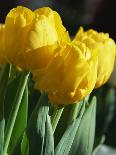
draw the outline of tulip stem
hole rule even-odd
[[[72,105],[71,110],[69,116],[68,124],[72,123],[72,121],[74,121],[77,117],[80,107],[80,103],[76,103]]]
[[[8,152],[7,151],[9,144],[13,129],[16,119],[20,105],[23,95],[28,79],[29,73],[25,72],[23,72],[19,82],[18,91],[17,89],[16,96],[14,98],[13,105],[8,121],[5,132],[5,136],[4,147],[4,155]]]
[[[64,109],[65,108],[56,108],[55,106],[54,110],[52,118],[51,116],[51,121],[52,125],[53,133],[55,132],[56,128],[61,116]]]

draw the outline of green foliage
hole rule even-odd
[[[19,72],[13,68],[11,69],[9,65],[6,65],[3,69],[0,75],[0,155],[55,155],[95,155],[97,151],[104,142],[104,135],[100,133],[100,136],[95,139],[96,111],[96,98],[94,97],[90,100],[89,96],[84,99],[78,103],[72,105],[56,107],[50,106],[47,94],[43,93],[40,96],[40,92],[35,95],[32,78],[31,81],[31,88],[30,85],[30,80],[28,84],[29,77],[27,72]],[[112,109],[111,105],[114,105],[115,98],[115,92],[112,88],[107,90],[107,92],[103,94],[102,93],[98,95],[98,100],[100,104],[98,104],[97,113],[97,117],[101,117],[104,125],[102,131],[106,131],[106,129],[112,118],[112,113],[114,106]],[[104,105],[104,113],[101,112]],[[33,105],[29,102],[35,102]],[[101,98],[102,95],[105,98]],[[36,99],[33,97],[36,96]]]
[[[54,141],[52,128],[49,115],[48,116],[49,108],[47,95],[43,94],[40,98],[39,101],[36,106],[29,121],[29,123],[27,129],[27,133],[29,140],[29,154],[32,155],[50,155],[54,154]]]
[[[27,82],[28,78],[28,74],[26,72],[22,72],[21,75],[22,76],[16,77],[16,79],[12,80],[9,78],[10,79],[9,84],[6,90],[5,103],[5,110],[4,110],[6,122],[5,132],[4,143],[4,154],[8,153],[11,154],[15,147],[17,143],[19,138],[24,130],[25,126],[26,128],[25,119],[27,122],[27,115],[26,113],[26,117],[24,113],[26,109],[23,108],[27,108],[28,99],[27,101],[28,94],[24,94],[24,92]],[[17,78],[18,78],[18,82],[17,83]],[[11,89],[14,88],[13,90]],[[21,104],[22,102],[22,106]],[[22,120],[23,117],[23,121]],[[23,116],[22,115],[23,113]]]
[[[27,137],[26,132],[24,132],[21,143],[21,155],[28,155],[29,151],[29,142]]]
[[[12,133],[11,138],[9,145],[9,149],[8,151],[11,155],[12,153],[15,148],[17,144],[19,144],[20,141],[23,136],[24,131],[27,125],[27,121],[28,109],[28,88],[26,87],[24,92],[20,107],[19,106],[19,111],[18,111],[16,119]]]
[[[69,154],[71,147],[73,143],[74,137],[75,139],[76,131],[78,130],[82,117],[84,113],[85,108],[85,104],[84,104],[81,110],[79,117],[70,124],[67,128],[59,143],[58,144],[55,149],[55,155],[60,155],[58,154],[63,155],[63,154],[67,155]]]
[[[55,155],[75,155],[91,155],[92,153],[93,146],[94,142],[95,126],[96,107],[96,101],[94,97],[90,104],[85,100],[82,105],[81,109],[80,110],[78,114],[77,112],[77,116],[76,119],[73,120],[72,123],[69,124],[60,141],[56,147],[55,151]],[[79,105],[78,107],[80,108]],[[74,112],[75,114],[75,111]]]
[[[81,120],[80,125],[76,133],[76,134],[75,138],[71,147],[70,153],[68,154],[73,155],[91,155],[92,153],[94,143],[95,129],[96,112],[96,98],[94,97],[91,102],[87,107]]]
[[[0,119],[0,155],[4,154],[3,153],[3,149],[4,141],[4,134],[5,122],[4,117],[1,121]]]
[[[8,65],[5,65],[2,69],[0,76],[0,155],[4,154],[3,153],[4,138],[4,131],[5,125],[4,110],[4,101],[6,93],[9,75],[10,75],[10,65],[6,64]]]

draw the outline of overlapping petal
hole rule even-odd
[[[76,36],[74,40],[75,41],[80,41],[86,44],[86,46],[92,50],[96,50],[96,51],[98,55],[98,66],[97,77],[96,86],[94,87],[99,87],[105,83],[106,83],[110,76],[113,70],[115,60],[116,50],[116,46],[114,41],[112,40],[114,39],[109,38],[109,34],[105,33],[107,34],[100,32],[102,33],[98,33],[98,32],[91,29],[87,31],[84,32],[83,28],[81,27],[79,31],[78,31]]]
[[[30,70],[33,74],[35,82],[36,88],[42,91],[47,92],[50,100],[53,104],[68,104],[76,102],[81,100],[85,97],[90,94],[94,87],[98,87],[104,84],[108,80],[113,69],[115,59],[116,51],[116,46],[114,40],[109,38],[109,34],[99,33],[91,29],[85,32],[81,26],[80,30],[77,33],[73,41],[71,42],[69,35],[62,23],[61,19],[58,13],[47,7],[40,8],[34,11],[24,7],[19,6],[11,10],[6,17],[4,32],[3,38],[0,44],[1,48],[0,55],[0,60],[4,57],[6,58],[7,62],[11,63],[26,70]],[[1,54],[2,48],[2,44],[4,48],[4,56]],[[0,35],[1,37],[3,33],[1,30]]]
[[[8,62],[9,62],[18,66],[24,69],[30,70],[39,68],[42,66],[46,66],[50,60],[53,55],[53,52],[58,42],[67,42],[70,40],[67,32],[63,25],[59,16],[56,12],[46,7],[39,10],[39,9],[34,12],[33,12],[29,9],[24,7],[18,6],[18,7],[11,10],[6,17],[5,26],[5,42],[4,40],[5,46],[5,50]],[[64,39],[65,38],[68,38],[67,41],[61,41],[62,35]],[[57,29],[55,24],[59,25]],[[53,15],[57,14],[57,16]],[[61,29],[61,34],[60,32]]]
[[[97,76],[97,57],[95,52],[91,53],[91,51],[87,48],[86,48],[85,44],[78,42],[74,43],[68,44],[66,46],[58,48],[58,50],[56,50],[56,54],[55,56],[51,62],[46,68],[42,70],[38,70],[34,71],[34,78],[36,82],[36,88],[41,89],[39,90],[48,92],[49,97],[50,101],[54,104],[68,104],[73,103],[82,99],[86,96],[90,94],[93,89],[94,88]]]

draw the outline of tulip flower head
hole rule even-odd
[[[59,15],[49,8],[46,7],[39,10],[39,9],[35,11],[34,12],[29,9],[24,7],[18,6],[18,7],[11,10],[6,17],[5,26],[5,50],[8,62],[9,62],[18,66],[24,69],[30,70],[35,69],[41,68],[46,66],[52,57],[53,56],[53,52],[56,47],[57,42],[62,40],[63,43],[62,34],[61,32],[60,34],[60,30],[62,31],[65,39],[69,40],[69,38],[68,34],[63,26],[60,18]],[[56,28],[56,24],[55,26],[56,20],[59,27],[60,29]]]
[[[76,37],[75,37],[74,41],[80,41],[84,43],[85,43],[86,46],[93,51],[93,50],[97,50],[96,51],[98,55],[98,66],[97,75],[97,79],[95,87],[99,87],[105,83],[106,83],[110,76],[113,70],[114,66],[116,51],[116,46],[114,41],[112,40],[114,39],[109,38],[109,34],[99,33],[91,29],[85,32],[84,31],[82,27],[81,27],[77,33]]]
[[[0,36],[2,41],[0,43],[1,48],[0,55],[0,62],[2,58],[2,43],[4,46],[4,51],[7,62],[11,63],[21,68],[26,70],[30,70],[33,74],[34,79],[36,88],[43,92],[47,92],[51,103],[56,104],[69,104],[74,103],[81,100],[85,97],[90,94],[94,87],[99,87],[105,83],[108,80],[113,69],[115,59],[116,51],[116,46],[114,40],[109,38],[109,34],[99,33],[91,29],[85,32],[81,27],[76,36],[72,42],[71,41],[68,33],[63,25],[60,17],[57,12],[54,11],[48,7],[45,7],[32,11],[30,9],[20,6],[11,10],[6,17],[5,24],[4,33],[0,29]],[[4,34],[3,39],[2,38],[2,34]]]
[[[42,90],[40,91],[44,91],[48,92],[48,94],[50,101],[54,104],[70,104],[79,101],[85,97],[86,96],[90,94],[93,89],[94,88],[97,76],[97,58],[95,53],[90,51],[85,45],[86,44],[79,42],[75,42],[77,43],[71,43],[59,48],[56,50],[56,54],[50,63],[46,68],[42,70],[38,70],[34,71],[33,75],[36,82],[36,88]]]

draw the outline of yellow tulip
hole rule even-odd
[[[80,41],[86,44],[87,47],[92,50],[96,50],[96,51],[98,55],[98,64],[97,79],[95,87],[99,87],[105,83],[106,83],[110,76],[113,70],[115,60],[116,50],[116,46],[114,41],[112,40],[114,39],[109,38],[109,34],[105,33],[107,34],[100,32],[102,33],[98,33],[98,32],[91,29],[85,32],[84,31],[82,27],[81,27],[77,33],[76,37],[75,37],[74,41]]]
[[[86,96],[90,94],[93,89],[94,88],[97,76],[97,57],[95,52],[92,53],[85,45],[84,43],[76,42],[77,43],[72,43],[65,45],[67,46],[62,46],[57,49],[56,49],[54,58],[51,61],[47,67],[43,69],[34,71],[33,74],[36,85],[35,87],[40,90],[43,91],[48,92],[49,100],[50,98],[51,103],[56,104],[70,104],[81,100]]]
[[[56,45],[59,41],[64,42],[59,38],[61,37],[62,39],[62,35],[67,36],[66,38],[69,38],[65,28],[63,26],[58,13],[56,18],[51,15],[55,12],[49,8],[43,8],[39,10],[39,9],[34,12],[33,12],[27,8],[19,6],[18,7],[11,10],[6,17],[5,26],[5,40],[4,42],[5,46],[5,50],[7,58],[8,61],[24,69],[37,69],[43,67],[45,67],[49,62],[53,55],[53,52],[56,47]],[[62,33],[60,34],[59,35],[60,30],[55,27],[55,23],[58,17],[59,20],[58,23],[60,27]]]
[[[4,50],[3,39],[4,41],[4,31],[5,25],[4,24],[0,24],[0,65],[4,63],[5,63],[5,59]]]
[[[52,24],[55,29],[57,33],[58,41],[60,44],[61,45],[62,44],[66,44],[64,43],[70,42],[70,37],[68,33],[68,30],[67,32],[65,28],[62,24],[62,21],[59,15],[56,11],[52,11],[49,7],[45,7],[35,10],[35,13],[40,15],[44,15],[48,18],[50,23]]]

